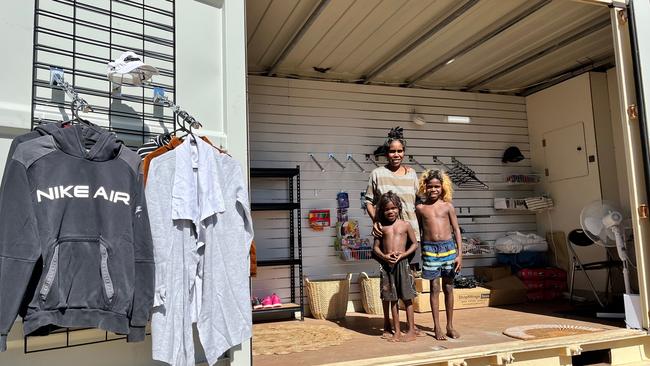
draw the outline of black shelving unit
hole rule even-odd
[[[298,310],[302,321],[304,318],[304,294],[302,252],[302,234],[300,216],[301,199],[300,192],[300,166],[294,168],[252,168],[250,172],[250,178],[285,178],[287,182],[288,202],[274,203],[251,203],[251,211],[289,211],[289,227],[288,258],[278,258],[266,260],[258,257],[257,267],[287,266],[290,272],[291,302],[275,308],[254,310],[252,315],[271,314],[283,314],[292,315]],[[296,269],[299,274],[296,279]]]

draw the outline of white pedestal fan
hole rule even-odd
[[[611,202],[597,200],[589,204],[582,209],[580,217],[581,226],[586,235],[597,244],[606,247],[616,247],[618,255],[622,263],[622,271],[624,280],[625,292],[624,299],[626,323],[630,326],[635,315],[634,310],[627,307],[633,307],[633,297],[638,295],[632,295],[629,272],[629,267],[631,264],[628,254],[621,224],[623,220],[623,217],[619,210]]]

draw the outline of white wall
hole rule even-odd
[[[581,122],[584,126],[585,158],[593,154],[595,161],[586,163],[589,171],[583,176],[551,182],[545,176],[539,189],[550,194],[556,206],[549,212],[538,216],[538,233],[543,234],[550,230],[564,232],[566,236],[571,230],[580,228],[580,214],[583,207],[593,201],[606,198],[619,205],[617,168],[612,149],[615,145],[612,136],[613,127],[609,112],[607,82],[605,74],[599,73],[586,73],[534,94],[526,98],[530,133],[532,165],[534,169],[542,172],[551,162],[547,163],[542,142],[545,133]],[[606,259],[603,247],[594,245],[588,248],[577,248],[578,256],[586,262]],[[593,272],[589,274],[596,283],[597,288],[604,290],[605,271]],[[585,277],[579,274],[576,278],[576,288],[587,288]],[[600,151],[597,147],[597,139],[600,140]],[[568,145],[575,143],[567,140]]]
[[[0,13],[0,39],[5,57],[0,58],[0,70],[2,70],[2,80],[4,87],[0,88],[0,126],[4,131],[8,128],[27,130],[31,127],[31,95],[33,30],[34,2],[8,1],[2,4],[3,9]]]
[[[371,154],[384,140],[388,129],[398,125],[404,127],[408,154],[413,154],[419,162],[433,169],[433,154],[448,164],[452,155],[476,171],[479,178],[491,187],[485,191],[457,191],[454,202],[459,215],[490,215],[484,218],[463,218],[459,220],[467,236],[477,236],[490,242],[512,230],[534,232],[537,228],[534,214],[518,211],[494,211],[493,197],[525,197],[532,194],[531,186],[509,186],[502,183],[504,172],[530,173],[531,169],[528,129],[524,99],[519,97],[346,84],[249,76],[251,167],[301,167],[302,219],[305,276],[311,279],[341,277],[348,272],[357,273],[363,271],[376,274],[377,262],[342,262],[333,249],[334,230],[330,228],[322,232],[311,231],[306,219],[310,209],[330,209],[333,224],[336,220],[336,193],[342,190],[348,191],[351,203],[350,217],[362,223],[362,236],[370,235],[370,221],[360,208],[359,194],[366,189],[369,173],[375,166],[365,161],[365,154]],[[254,212],[258,260],[287,255],[288,215],[276,212]],[[263,267],[253,283],[253,295],[260,296],[276,292],[286,300],[289,294],[288,269],[284,267]],[[254,203],[286,200],[285,182],[254,180],[252,186]],[[501,159],[504,149],[512,145],[518,146],[526,157],[521,163],[503,165]],[[412,106],[430,123],[422,128],[409,121]],[[446,123],[446,115],[470,116],[473,121],[468,124]],[[494,258],[472,260],[467,256],[466,267],[494,263]],[[359,289],[355,275],[351,289],[351,300],[359,300]],[[369,172],[361,172],[352,162],[345,160],[348,152]],[[312,152],[325,169],[323,174],[309,157]],[[327,157],[332,152],[345,166],[344,170]]]

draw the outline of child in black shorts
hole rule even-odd
[[[416,336],[412,300],[417,294],[415,289],[414,278],[408,263],[408,257],[415,252],[418,246],[414,230],[408,222],[400,219],[402,210],[400,198],[390,190],[380,197],[377,207],[377,214],[382,225],[382,238],[375,238],[373,250],[381,265],[380,271],[381,279],[381,299],[390,303],[394,333],[388,341],[402,341],[406,342],[415,340]],[[407,311],[408,332],[402,336],[400,329],[398,299],[403,301]],[[406,249],[409,239],[412,244]]]

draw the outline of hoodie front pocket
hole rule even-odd
[[[101,274],[105,292],[109,302],[111,302],[113,298],[114,294],[114,289],[112,280],[109,272],[108,265],[108,251],[106,246],[100,241],[99,245],[101,262],[100,266]]]
[[[111,247],[98,237],[61,237],[55,244],[53,252],[39,294],[45,309],[77,308],[82,309],[101,309],[106,310],[110,309],[116,297],[116,293],[110,271]]]
[[[59,248],[58,244],[54,247],[54,251],[47,271],[46,276],[40,291],[40,296],[41,300],[45,301],[46,300],[54,281],[55,276],[57,271],[58,261],[58,252]]]

